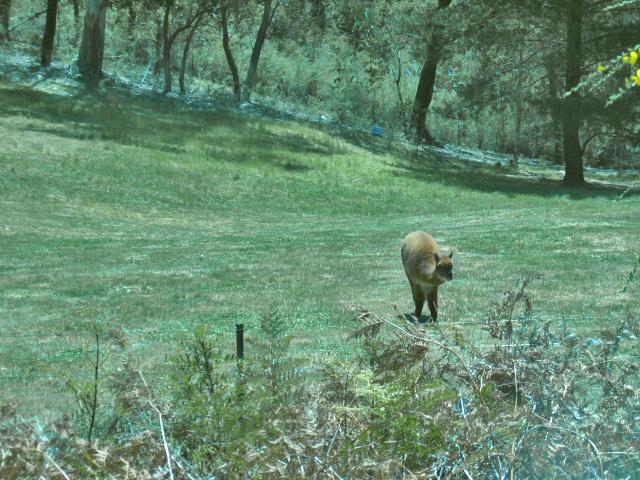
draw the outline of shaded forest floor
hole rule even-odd
[[[97,318],[105,335],[126,341],[142,366],[159,373],[179,338],[202,324],[232,344],[235,323],[244,323],[250,347],[260,316],[277,309],[295,337],[295,351],[308,357],[349,356],[354,346],[344,335],[354,326],[346,305],[360,304],[383,315],[410,310],[412,302],[399,257],[399,244],[406,233],[419,228],[432,232],[444,249],[456,249],[455,281],[441,289],[441,323],[477,330],[478,345],[490,342],[478,327],[506,288],[513,287],[521,275],[542,275],[530,287],[536,319],[562,322],[597,338],[600,327],[639,312],[638,279],[631,276],[638,252],[640,197],[634,190],[622,195],[630,178],[590,174],[595,187],[580,189],[563,188],[543,166],[523,166],[523,172],[504,170],[433,150],[413,150],[359,133],[338,131],[327,126],[194,105],[175,98],[159,98],[114,87],[93,94],[82,91],[74,82],[31,73],[29,82],[9,68],[0,70],[0,304],[0,382],[5,386],[0,401],[18,400],[27,411],[67,409],[66,379],[89,374],[93,351],[91,323]]]

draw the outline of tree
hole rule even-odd
[[[236,102],[250,99],[260,84],[267,95],[284,96],[301,106],[307,103],[337,121],[360,126],[379,124],[388,132],[401,129],[419,142],[434,143],[437,135],[446,141],[518,155],[553,157],[565,165],[565,184],[581,184],[584,180],[583,164],[631,164],[640,144],[637,97],[640,89],[633,86],[640,63],[613,68],[608,62],[599,73],[596,66],[605,59],[618,60],[637,43],[637,28],[640,23],[640,0],[432,0],[425,2],[410,0],[111,0],[23,1],[0,0],[0,37],[7,38],[11,19],[11,36],[29,40],[48,11],[42,45],[42,64],[50,63],[56,27],[54,11],[75,16],[86,7],[77,36],[83,40],[78,57],[79,70],[87,81],[99,79],[105,31],[122,39],[112,53],[126,62],[157,60],[150,68],[167,93],[172,87],[172,75],[179,73],[180,93],[185,93],[185,77],[202,29],[219,29],[222,45],[201,54],[197,64],[215,76],[221,60]],[[266,41],[281,55],[277,62],[265,65]],[[106,24],[106,8],[118,13]],[[214,15],[217,26],[208,25],[209,14]],[[606,103],[613,90],[618,101]],[[127,43],[136,45],[135,52],[127,52]],[[273,85],[266,85],[267,78],[275,78]],[[619,89],[627,77],[628,88]]]
[[[165,79],[163,93],[165,94],[172,91],[171,60],[171,51],[174,43],[179,34],[188,29],[192,26],[196,19],[200,18],[209,4],[207,0],[199,2],[194,8],[191,2],[187,2],[189,6],[185,16],[184,23],[170,34],[170,23],[171,13],[176,3],[175,0],[164,0],[164,11],[162,27],[163,55],[164,81]]]
[[[497,20],[485,23],[483,29],[459,36],[465,39],[465,53],[469,53],[469,45],[473,45],[473,58],[481,59],[480,64],[487,62],[489,67],[476,74],[475,83],[495,92],[488,102],[479,95],[466,95],[464,109],[480,106],[489,111],[516,107],[515,137],[518,136],[518,118],[522,121],[523,141],[533,139],[545,152],[565,165],[564,184],[579,185],[584,183],[583,163],[600,151],[611,151],[607,146],[615,138],[631,138],[633,119],[637,118],[632,101],[606,106],[607,97],[594,89],[585,88],[593,75],[597,75],[596,62],[603,58],[619,55],[624,46],[637,42],[638,10],[625,8],[623,15],[610,12],[602,0],[533,0],[527,3],[516,0],[497,0],[484,4],[496,13]],[[511,138],[509,148],[518,148],[517,138]],[[526,72],[525,77],[514,77],[508,72]],[[523,114],[529,106],[536,115]],[[588,78],[583,78],[587,72],[592,72]]]
[[[139,10],[135,8],[137,4],[138,6],[141,2],[134,0],[120,0],[119,6],[123,9],[126,10],[128,19],[127,22],[127,33],[130,38],[133,35],[135,30]],[[143,11],[146,5],[144,2],[141,7]]]
[[[184,47],[183,52],[181,65],[180,69],[179,78],[180,94],[183,95],[186,93],[185,82],[185,73],[187,60],[190,48],[194,35],[196,31],[200,25],[201,21],[204,16],[205,10],[202,10],[196,19],[187,36]]]
[[[72,2],[74,18],[74,23],[75,21],[76,27],[79,23],[80,19],[80,0],[73,0]]]
[[[259,61],[269,28],[272,22],[279,4],[277,1],[274,7],[272,0],[263,0],[263,6],[261,16],[261,21],[254,42],[245,81],[241,88],[240,80],[237,65],[230,45],[229,28],[229,14],[232,7],[239,9],[241,6],[246,8],[247,5],[235,0],[220,0],[220,21],[223,34],[223,47],[228,65],[231,72],[235,99],[238,104],[242,100],[249,101],[253,90],[257,82],[257,74]],[[250,9],[243,9],[243,13],[248,17],[251,17]]]
[[[551,134],[553,138],[553,148],[552,157],[553,162],[559,164],[563,163],[562,150],[562,134],[560,118],[555,103],[557,102],[560,85],[556,66],[559,62],[555,58],[555,53],[547,55],[545,59],[545,67],[548,90],[548,97],[547,102],[549,114],[552,120],[551,125]]]
[[[243,94],[243,98],[245,101],[249,101],[253,89],[257,81],[257,73],[258,65],[263,46],[267,35],[268,29],[272,21],[278,6],[278,2],[272,9],[272,0],[264,0],[261,21],[255,40],[246,77]]]
[[[164,86],[163,93],[165,94],[171,92],[172,88],[171,67],[170,59],[171,49],[175,36],[169,36],[169,22],[171,11],[174,5],[174,0],[165,0],[165,4],[162,28],[163,55],[164,79]]]
[[[90,85],[94,85],[98,83],[102,75],[102,66],[104,51],[107,0],[88,0],[87,5],[81,42],[78,60],[78,67],[84,82]]]
[[[0,20],[2,24],[0,32],[0,40],[4,40],[11,41],[10,32],[10,20],[11,0],[0,0]]]
[[[421,71],[411,115],[411,122],[415,135],[416,141],[431,144],[437,143],[431,135],[426,125],[426,121],[427,113],[433,97],[437,68],[439,62],[442,54],[444,36],[442,31],[443,27],[437,20],[437,11],[447,8],[451,4],[452,0],[438,0],[438,5],[431,32],[426,47],[426,56]]]
[[[220,0],[220,13],[221,25],[223,33],[223,39],[222,39],[225,56],[232,75],[234,97],[237,104],[239,104],[241,100],[241,88],[237,65],[236,64],[230,44],[228,24],[228,15],[230,0]]]
[[[47,0],[47,9],[44,33],[43,35],[41,49],[41,59],[40,63],[44,68],[50,65],[52,58],[56,28],[58,9],[58,0]]]
[[[565,175],[562,182],[567,185],[579,185],[584,183],[583,161],[582,156],[583,150],[580,144],[581,103],[579,93],[572,90],[579,85],[581,78],[582,42],[582,31],[584,11],[583,0],[569,0],[566,9],[566,30],[565,89],[568,94],[564,100],[562,112],[563,151],[565,166]]]
[[[561,133],[562,154],[565,170],[563,181],[565,185],[584,185],[584,157],[589,143],[609,130],[606,136],[613,137],[625,131],[625,123],[615,119],[626,118],[629,113],[621,114],[629,106],[625,105],[605,109],[606,99],[594,91],[588,92],[583,87],[583,71],[595,70],[595,65],[589,66],[594,59],[617,51],[634,36],[633,26],[620,25],[620,17],[613,13],[607,13],[606,3],[599,0],[554,0],[550,2],[540,2],[539,8],[530,12],[531,19],[543,27],[544,45],[543,61],[547,79],[549,94],[552,100],[550,109],[554,140]],[[558,72],[564,70],[564,93],[560,95]],[[559,145],[555,141],[554,151],[559,152]],[[611,128],[619,131],[615,134],[611,134]],[[563,55],[556,55],[557,50],[563,51]]]

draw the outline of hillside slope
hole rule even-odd
[[[0,266],[0,381],[5,385],[0,400],[23,399],[24,409],[63,408],[65,394],[60,378],[91,373],[87,363],[93,352],[91,323],[97,319],[106,336],[124,336],[144,366],[160,370],[181,335],[203,324],[232,342],[234,323],[244,323],[250,341],[260,316],[277,308],[296,336],[296,351],[306,355],[349,355],[352,347],[344,335],[352,326],[344,306],[356,303],[383,314],[391,314],[394,304],[407,313],[413,305],[399,258],[399,244],[406,233],[419,228],[432,232],[445,249],[456,249],[455,281],[441,289],[441,322],[472,326],[481,320],[504,289],[512,287],[522,274],[543,274],[531,287],[536,317],[557,321],[567,319],[575,327],[597,333],[598,325],[620,319],[627,310],[638,312],[637,283],[622,294],[638,248],[640,196],[628,194],[618,201],[620,189],[564,189],[554,182],[498,172],[491,166],[467,163],[426,151],[413,156],[375,139],[343,137],[314,125],[196,108],[174,100],[137,96],[115,89],[93,95],[70,89],[55,94],[2,77],[0,81]],[[478,343],[487,341],[479,331]]]

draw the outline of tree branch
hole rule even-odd
[[[36,13],[29,17],[25,20],[10,27],[9,31],[11,31],[18,27],[35,19],[41,16],[47,12],[46,8],[45,10]]]

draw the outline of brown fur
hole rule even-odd
[[[405,237],[401,249],[402,261],[410,284],[415,305],[415,315],[418,320],[421,316],[426,297],[432,320],[437,322],[438,308],[437,294],[439,286],[453,279],[452,270],[453,265],[451,252],[448,256],[440,257],[439,248],[432,236],[425,232],[417,231],[409,234]]]

